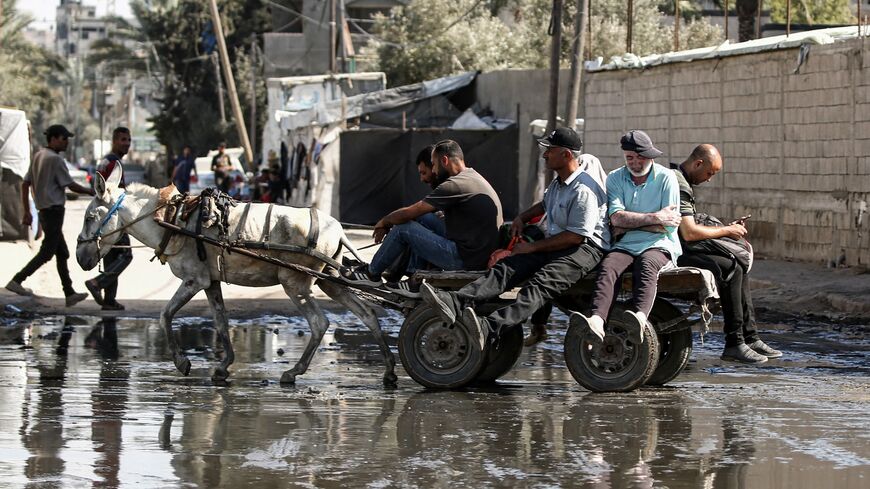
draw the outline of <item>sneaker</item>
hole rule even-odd
[[[783,354],[781,351],[773,349],[761,340],[758,340],[749,344],[749,348],[758,353],[768,358],[779,358],[783,356]]]
[[[528,347],[533,346],[539,343],[544,341],[548,335],[546,325],[540,324],[532,324],[530,330],[529,335],[525,337],[523,342],[524,346]]]
[[[462,312],[461,321],[466,327],[470,329],[470,334],[475,335],[480,347],[480,351],[484,351],[486,344],[486,340],[489,334],[489,325],[486,319],[479,318],[471,307],[466,307]]]
[[[410,297],[419,297],[420,287],[420,283],[412,279],[405,279],[407,280],[393,281],[387,281],[385,284],[386,288],[399,293],[402,295]]]
[[[637,312],[630,310],[626,310],[623,319],[633,330],[630,335],[638,338],[640,344],[644,342],[644,333],[647,320],[646,315],[642,312]]]
[[[362,264],[353,269],[347,270],[342,274],[344,278],[357,284],[372,287],[379,287],[383,284],[379,276],[375,276],[369,272],[368,265]]]
[[[446,293],[438,291],[426,282],[420,285],[420,295],[424,302],[430,306],[441,318],[445,322],[451,325],[456,322],[457,312],[452,306],[453,302]]]
[[[604,321],[600,316],[594,315],[592,317],[588,317],[576,312],[571,314],[569,320],[569,324],[576,327],[580,327],[588,330],[594,334],[600,342],[605,338],[605,332],[603,327]]]
[[[126,308],[124,306],[116,301],[111,301],[113,302],[107,302],[103,304],[102,305],[102,310],[109,311],[118,311],[123,310]]]
[[[758,364],[768,362],[768,357],[758,353],[745,344],[740,344],[738,345],[725,348],[721,357],[722,360],[730,361],[734,361],[751,364]]]
[[[66,301],[66,307],[70,307],[80,302],[88,297],[88,294],[84,293],[73,293],[66,296],[65,303]]]
[[[103,305],[103,299],[102,290],[94,279],[85,281],[85,285],[87,289],[91,294],[98,305]]]
[[[33,292],[31,289],[23,287],[20,283],[14,280],[10,280],[5,287],[6,289],[19,295],[26,296],[32,296]]]

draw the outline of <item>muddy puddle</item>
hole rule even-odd
[[[543,345],[525,350],[517,366],[497,387],[456,392],[426,392],[399,369],[398,388],[381,387],[382,361],[375,345],[351,316],[331,314],[332,325],[310,369],[293,388],[275,382],[296,360],[309,337],[301,318],[273,317],[233,322],[232,335],[237,354],[229,385],[215,386],[208,380],[215,361],[215,333],[208,320],[182,320],[177,333],[194,363],[190,378],[181,377],[170,363],[163,333],[154,320],[52,317],[0,326],[0,485],[7,487],[323,487],[327,488],[448,487],[650,487],[687,488],[708,487],[867,488],[870,484],[870,344],[865,326],[788,323],[763,325],[762,332],[770,344],[785,351],[786,358],[760,367],[737,366],[720,361],[721,333],[707,334],[702,345],[697,337],[690,367],[668,387],[623,394],[592,394],[577,386],[563,364],[561,347],[565,318],[557,315],[553,333]],[[401,318],[390,316],[383,320],[394,344]]]

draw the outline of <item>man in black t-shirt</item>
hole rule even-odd
[[[489,256],[498,246],[498,230],[503,220],[500,200],[491,185],[475,170],[466,166],[461,148],[455,141],[445,140],[436,144],[432,152],[433,168],[439,185],[425,198],[410,206],[396,210],[378,221],[373,234],[375,242],[383,244],[373,258],[371,264],[361,266],[347,274],[347,278],[369,285],[380,285],[382,272],[400,256],[404,249],[410,248],[413,254],[444,270],[485,270]],[[419,216],[442,210],[446,227],[446,237],[441,236],[414,220]]]
[[[724,319],[725,346],[721,359],[749,363],[764,363],[770,358],[782,357],[782,353],[766,345],[760,338],[756,329],[748,273],[733,257],[691,252],[683,245],[684,254],[678,258],[678,265],[702,268],[712,272],[719,288]],[[693,186],[707,182],[722,169],[722,158],[715,145],[703,144],[696,147],[686,161],[679,165],[671,164],[676,174],[680,192],[680,211],[682,218],[679,228],[680,241],[689,242],[726,237],[737,239],[743,238],[747,233],[743,220],[737,220],[727,226],[719,227],[705,226],[695,222],[695,206]]]

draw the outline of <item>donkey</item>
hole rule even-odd
[[[306,318],[311,330],[311,336],[300,358],[293,368],[282,373],[281,384],[294,383],[297,376],[305,372],[329,324],[324,312],[311,296],[311,287],[315,283],[332,299],[348,308],[370,329],[384,357],[386,368],[383,378],[385,385],[396,384],[395,359],[386,342],[374,309],[341,285],[236,253],[224,253],[222,272],[218,267],[219,248],[205,244],[206,260],[198,259],[196,240],[176,233],[165,247],[161,257],[169,266],[173,274],[183,282],[161,312],[159,321],[166,333],[176,368],[185,376],[189,374],[191,363],[174,339],[171,324],[174,315],[202,289],[206,293],[224,351],[224,357],[211,376],[214,381],[224,381],[229,375],[228,367],[235,361],[221,289],[221,279],[233,284],[257,287],[281,284],[285,292]],[[120,228],[147,246],[157,250],[166,231],[151,218],[159,204],[159,189],[140,184],[131,184],[125,189],[118,188],[122,171],[119,164],[107,179],[95,174],[95,197],[87,208],[76,251],[76,260],[85,271],[94,268],[120,236]],[[267,203],[231,207],[226,232],[230,238],[256,242],[268,235],[269,243],[302,246],[308,246],[308,231],[312,222],[310,209],[276,206],[270,211]],[[317,234],[315,250],[329,257],[337,257],[343,244],[352,250],[340,224],[330,216],[321,216],[316,220]],[[257,253],[320,271],[324,269],[322,260],[304,254],[265,249]],[[203,235],[217,239],[218,230],[212,227],[201,230]],[[173,188],[172,195],[179,194]]]

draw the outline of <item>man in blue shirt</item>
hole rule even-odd
[[[183,148],[182,155],[175,160],[172,176],[172,181],[180,193],[188,193],[190,190],[190,176],[192,172],[198,178],[197,171],[195,165],[195,160],[192,154],[192,148],[186,144]]]
[[[587,317],[577,313],[571,315],[572,324],[586,325],[594,333],[602,330],[614,300],[621,287],[621,275],[631,266],[633,275],[633,307],[627,311],[626,320],[637,332],[637,339],[643,342],[643,329],[655,299],[659,272],[665,267],[674,265],[681,252],[677,231],[681,218],[678,208],[680,203],[677,179],[672,171],[653,161],[664,153],[655,148],[649,136],[641,130],[632,130],[622,136],[621,143],[626,165],[608,174],[607,185],[608,211],[613,231],[614,241],[611,251],[602,260],[595,287],[591,316]]]
[[[547,238],[531,243],[521,242],[515,245],[510,256],[500,261],[484,276],[455,292],[438,291],[425,283],[421,285],[421,297],[450,325],[458,319],[477,336],[482,350],[490,332],[498,335],[505,326],[519,325],[537,310],[569,288],[596,266],[609,246],[610,234],[606,222],[606,194],[602,185],[580,162],[581,139],[573,129],[560,128],[538,141],[546,149],[543,156],[548,168],[556,172],[557,176],[549,185],[542,200],[523,212],[512,222],[511,233],[515,236],[520,234],[527,221],[546,212],[547,216]],[[527,280],[529,281],[518,293],[515,301],[483,318],[477,316],[471,305],[484,303]],[[599,336],[603,337],[603,329],[599,329]]]

